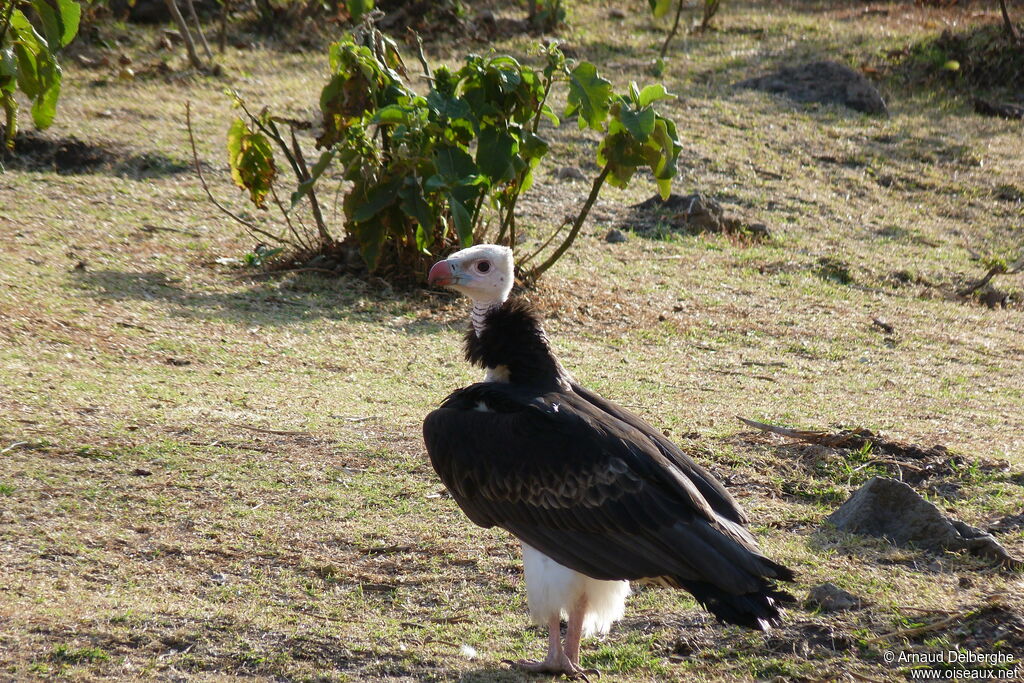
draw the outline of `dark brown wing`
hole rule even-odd
[[[687,588],[721,617],[752,626],[779,617],[773,606],[771,579],[791,579],[791,571],[761,555],[749,534],[735,522],[717,513],[702,495],[698,486],[639,430],[572,392],[551,392],[540,395],[506,384],[484,383],[458,391],[425,419],[424,436],[433,466],[469,519],[482,526],[501,526],[557,562],[592,577],[606,580],[656,578]],[[736,617],[709,604],[738,598],[749,613]]]
[[[747,524],[749,520],[741,507],[718,480],[677,446],[640,417],[576,383],[572,383],[572,388],[575,393],[599,409],[635,428],[657,446],[658,450],[689,478],[715,512],[736,523]]]

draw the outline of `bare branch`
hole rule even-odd
[[[239,216],[220,203],[212,194],[205,179],[198,156],[191,120],[190,109],[190,101],[186,101],[186,120],[193,158],[194,166],[204,192],[212,203],[225,214],[251,231],[279,242],[283,242],[295,246],[292,242],[273,235]]]
[[[193,67],[198,70],[202,70],[205,66],[198,56],[193,39],[184,18],[179,9],[175,0],[164,0],[173,19],[178,26],[185,44],[189,60]]]

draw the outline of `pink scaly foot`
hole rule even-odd
[[[600,672],[595,669],[583,669],[569,661],[565,656],[553,661],[546,659],[542,661],[525,659],[516,661],[508,660],[503,661],[515,669],[533,673],[560,674],[571,680],[581,680],[587,683],[591,683],[590,674],[600,678]]]
[[[581,680],[588,683],[592,680],[587,675],[593,675],[600,679],[601,673],[596,669],[583,669],[579,664],[579,652],[582,633],[582,625],[587,601],[584,596],[570,614],[564,649],[560,637],[560,624],[557,616],[549,620],[549,649],[545,660],[529,660],[525,659],[516,661],[507,660],[503,662],[518,670],[536,673],[560,674],[571,680]]]

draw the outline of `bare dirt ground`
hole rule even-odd
[[[208,204],[190,167],[183,102],[191,101],[201,159],[217,195],[238,211],[250,211],[229,179],[223,142],[232,113],[225,86],[296,116],[312,117],[326,70],[326,53],[257,44],[229,48],[220,77],[180,76],[181,64],[157,48],[151,30],[121,26],[109,54],[126,53],[138,67],[135,79],[119,78],[116,68],[69,63],[56,125],[0,175],[0,677],[13,679],[522,680],[500,661],[540,654],[544,635],[528,626],[518,547],[503,531],[475,529],[449,499],[427,463],[419,432],[423,416],[450,391],[476,378],[459,355],[465,304],[438,292],[403,294],[382,283],[300,274],[270,277],[217,259],[241,256],[255,245]],[[702,192],[740,221],[767,225],[771,238],[672,229],[672,216],[638,216],[634,207],[655,192],[642,177],[629,191],[605,190],[577,247],[532,292],[563,362],[585,384],[644,415],[725,480],[750,514],[767,553],[798,570],[797,598],[826,580],[860,597],[859,607],[837,613],[795,604],[782,629],[762,635],[719,626],[684,595],[643,588],[630,597],[627,616],[606,638],[584,642],[583,659],[611,680],[889,680],[906,678],[914,664],[887,655],[960,651],[1024,657],[1024,606],[1020,574],[967,554],[929,552],[836,532],[822,521],[871,475],[903,476],[944,512],[992,533],[1013,555],[1024,557],[1024,336],[1022,275],[993,281],[1009,297],[1005,307],[957,295],[997,258],[1018,258],[1024,245],[1024,152],[1020,122],[977,115],[972,97],[1012,97],[999,87],[977,91],[949,75],[918,79],[899,65],[921,40],[998,19],[988,4],[934,8],[895,3],[752,3],[725,3],[713,31],[680,35],[661,80],[680,97],[668,106],[684,145],[677,193]],[[665,28],[648,17],[645,3],[575,2],[562,40],[616,83],[645,82]],[[825,58],[842,60],[874,77],[891,113],[881,118],[730,86],[788,64]],[[561,166],[592,172],[594,141],[570,124],[550,131],[555,154],[522,205],[528,250],[582,202],[590,183],[555,176]],[[908,476],[923,465],[872,452],[794,443],[740,424],[735,415],[796,428],[865,427],[898,441],[950,449],[924,476]],[[441,40],[427,45],[431,60],[459,60],[463,46]],[[496,48],[525,57],[533,37],[511,33]],[[626,243],[603,241],[612,227],[626,231]],[[522,10],[498,7],[499,19]]]

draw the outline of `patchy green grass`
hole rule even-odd
[[[543,633],[528,627],[518,545],[501,531],[475,529],[447,497],[425,459],[419,422],[447,392],[476,378],[459,356],[466,305],[445,295],[395,293],[382,284],[298,274],[272,279],[216,261],[249,252],[255,245],[209,205],[189,167],[183,101],[191,100],[198,146],[215,194],[237,211],[249,210],[229,181],[223,146],[231,111],[225,85],[294,116],[310,117],[326,68],[326,56],[258,48],[228,51],[225,78],[119,80],[108,70],[69,66],[54,137],[71,135],[116,154],[111,165],[69,172],[13,167],[0,176],[0,462],[0,672],[9,677],[355,680],[521,680],[499,662],[542,653]],[[906,668],[884,662],[884,650],[933,651],[952,643],[981,652],[1021,649],[1020,577],[969,556],[931,554],[828,530],[821,522],[860,482],[895,470],[872,453],[794,444],[745,429],[734,415],[801,428],[865,427],[902,441],[948,447],[959,457],[917,486],[924,495],[966,522],[983,528],[1020,513],[1024,459],[1020,278],[996,278],[1019,302],[993,311],[953,293],[986,270],[973,256],[1012,258],[1023,245],[1020,124],[975,116],[963,91],[908,85],[894,75],[879,83],[893,115],[882,119],[730,88],[731,83],[792,61],[830,57],[870,66],[921,40],[967,10],[850,4],[725,5],[712,32],[680,36],[664,76],[686,151],[677,190],[712,195],[733,215],[770,226],[772,240],[748,244],[724,235],[663,233],[614,245],[601,241],[653,187],[605,191],[578,246],[533,293],[564,363],[587,385],[641,413],[726,480],[750,514],[767,553],[800,571],[799,598],[810,585],[829,580],[865,599],[866,607],[839,615],[793,606],[783,629],[765,635],[717,626],[684,594],[640,588],[609,637],[584,642],[584,662],[615,680],[823,679],[850,673],[886,681]],[[609,20],[610,3],[576,2],[566,42],[617,82],[643,81],[663,34],[642,8]],[[532,244],[581,203],[587,186],[543,172],[521,208]],[[567,125],[553,132],[554,167],[571,164],[592,171],[593,139]],[[150,32],[125,27],[122,43],[138,64],[157,58]],[[877,636],[960,615],[944,627],[887,642]],[[1016,555],[1024,554],[1023,527],[1010,524],[996,535]],[[524,55],[531,39],[513,35],[497,47]],[[893,325],[885,335],[871,319]]]

